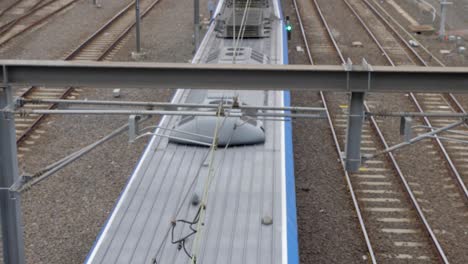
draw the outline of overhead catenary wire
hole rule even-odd
[[[198,222],[196,227],[197,233],[195,236],[192,248],[192,259],[191,257],[192,264],[197,264],[197,257],[199,248],[200,238],[202,230],[202,224],[205,220],[206,210],[206,205],[208,197],[208,192],[214,175],[213,166],[215,154],[217,149],[217,145],[220,121],[221,113],[221,105],[220,107],[218,117],[216,121],[216,124],[214,132],[214,137],[212,142],[212,146],[210,152],[210,158],[208,168],[208,176],[205,182],[204,187],[203,193],[200,206],[201,206],[200,219]]]
[[[243,41],[245,31],[246,23],[248,16],[248,12],[249,14],[251,0],[247,0],[246,4],[244,8],[243,16],[241,21],[240,28],[238,33],[237,40],[235,37],[235,33],[233,34],[234,40],[234,49],[232,63],[234,64],[236,63],[237,51],[240,40],[241,38]],[[234,12],[234,19],[236,14]]]
[[[208,168],[208,174],[204,184],[203,194],[199,209],[200,213],[198,222],[194,232],[196,233],[193,244],[191,258],[192,263],[197,263],[197,257],[198,253],[199,241],[201,234],[202,228],[204,225],[204,220],[206,211],[206,207],[208,196],[209,188],[211,184],[214,177],[219,170],[221,165],[214,169],[214,158],[216,153],[217,147],[218,133],[220,128],[225,124],[226,118],[224,117],[220,125],[221,115],[218,115],[217,122],[215,128],[212,146],[210,150],[205,157],[205,161],[209,154],[210,158]],[[200,166],[198,171],[178,208],[176,214],[176,218],[179,213],[189,194],[200,174],[204,161]],[[172,227],[170,227],[167,232],[156,253],[153,259],[153,263],[158,263],[158,257],[164,244],[168,237]],[[235,124],[224,150],[228,148],[235,130],[238,128]],[[185,239],[182,246],[185,251]],[[225,151],[222,159],[224,160],[226,151]],[[174,221],[170,224],[173,225]],[[218,111],[219,113],[222,111]]]

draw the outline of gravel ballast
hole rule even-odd
[[[99,28],[108,20],[130,2],[129,0],[119,0],[105,1],[101,0],[102,4],[102,8],[98,8],[92,5],[92,1],[82,0],[50,18],[40,25],[14,39],[5,46],[0,48],[0,59],[39,59],[43,60],[62,59],[82,42]]]
[[[82,263],[87,255],[127,181],[144,149],[147,139],[143,139],[132,145],[128,144],[128,137],[124,134],[105,144],[30,190],[23,195],[22,208],[25,233],[27,263]],[[300,255],[301,263],[363,263],[366,249],[327,122],[323,120],[300,120],[294,122],[293,131]],[[93,6],[90,1],[81,1],[66,11],[56,16],[40,27],[18,38],[0,50],[0,59],[59,59],[74,48],[130,1],[119,0],[102,0],[103,7],[99,9]],[[25,145],[24,157],[20,161],[20,172],[33,173],[56,160],[97,140],[126,122],[126,117],[101,117],[87,116],[59,117],[47,117],[37,130],[46,132],[32,134],[35,138]],[[142,46],[146,54],[143,61],[174,62],[189,62],[193,55],[192,35],[193,29],[193,3],[189,1],[161,1],[142,22]],[[383,64],[382,55],[357,26],[353,31],[346,30],[352,18],[341,1],[320,1],[338,40],[345,45],[344,52],[358,64],[364,56],[372,64]],[[427,153],[405,150],[398,156],[405,159],[404,166],[413,177],[423,177],[432,171],[447,171],[442,162],[434,165]],[[134,90],[122,89],[122,100],[168,101],[173,91],[144,89]],[[293,40],[289,42],[290,64],[308,64],[304,53],[296,50],[296,46],[303,46],[298,25],[294,24]],[[321,104],[317,93],[298,91],[292,93],[292,105],[317,106]],[[135,38],[132,32],[113,57],[113,61],[131,61],[131,53],[135,48]],[[84,88],[79,93],[80,99],[113,99],[111,89],[100,90]],[[286,12],[295,24],[295,15],[290,0],[282,0]],[[422,186],[425,192],[437,192],[436,188],[427,183]],[[362,48],[351,47],[352,41],[360,41],[366,45]],[[445,196],[436,194],[426,197],[432,201],[437,201]],[[444,229],[439,229],[448,242],[453,241],[452,234],[443,234]],[[396,123],[390,123],[389,130],[396,134]],[[201,10],[206,17],[206,1],[202,1]],[[158,120],[154,118],[145,125],[154,125]],[[417,172],[414,164],[426,168]],[[0,2],[0,8],[13,0]],[[437,181],[437,175],[433,174],[429,179]],[[438,221],[436,213],[430,221]],[[450,209],[444,209],[442,213],[451,213]],[[447,216],[439,221],[451,221]],[[453,250],[463,250],[463,245]],[[445,205],[453,199],[439,204]],[[325,57],[320,61],[327,63]]]
[[[345,180],[343,171],[334,144],[328,123],[325,119],[311,120],[299,119],[293,122],[293,134],[296,188],[296,196],[299,242],[300,263],[365,263],[364,259],[367,251]],[[305,49],[292,1],[283,1],[285,16],[289,16],[293,25],[292,40],[288,42],[289,48],[289,64],[309,64],[305,52],[297,49],[298,46]],[[318,93],[306,91],[291,91],[292,106],[322,106]],[[316,58],[316,62],[326,64],[335,64],[336,57],[327,55],[324,51]],[[305,10],[301,8],[306,1],[298,1],[299,7],[303,14],[304,21],[310,21]],[[314,44],[320,40],[312,40]]]
[[[129,145],[128,138],[125,133],[94,150],[55,175],[35,186],[23,195],[22,206],[27,263],[82,263],[87,255],[113,207],[121,191],[143,152],[147,139],[143,138],[135,144]],[[43,26],[17,39],[7,48],[2,50],[0,57],[20,59],[59,59],[96,30],[108,19],[126,5],[129,1],[102,1],[103,8],[97,9],[86,1],[81,1],[76,6],[64,13],[55,17]],[[101,138],[108,133],[125,124],[127,117],[106,117],[84,116],[62,117],[56,116],[46,118],[38,128],[40,133],[33,133],[34,139],[30,139],[22,148],[23,157],[20,161],[20,172],[33,173],[47,165]],[[147,61],[186,62],[193,56],[192,35],[193,8],[191,2],[179,1],[161,1],[142,22],[143,46],[148,51]],[[140,89],[136,90],[123,89],[121,100],[160,101],[169,101],[172,92],[165,90]],[[112,89],[101,90],[82,88],[79,92],[79,98],[112,100]],[[127,42],[117,53],[113,60],[130,60],[130,54],[134,47],[134,40],[132,34]],[[157,118],[146,122],[146,126],[157,124]],[[165,37],[155,37],[166,28]]]

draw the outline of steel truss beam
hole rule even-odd
[[[320,91],[353,92],[468,92],[468,67],[402,67],[355,65],[351,67],[337,66],[291,65],[227,65],[160,63],[102,62],[7,60],[0,60],[0,64],[7,71],[10,84],[44,85],[49,87],[78,86],[97,87],[148,88],[176,88],[238,90],[268,90],[301,89]]]
[[[284,65],[227,65],[152,63],[106,62],[0,60],[1,71],[0,80],[0,109],[4,110],[0,114],[0,204],[5,263],[24,263],[24,252],[20,210],[20,197],[19,193],[9,191],[10,187],[18,178],[18,172],[14,120],[12,113],[5,110],[13,104],[11,85],[30,85],[54,87],[80,86],[102,88],[151,88],[155,89],[170,88],[212,89],[231,90],[270,90],[301,89],[319,91],[352,92],[351,109],[347,147],[347,168],[352,171],[358,169],[361,157],[359,150],[362,121],[363,116],[362,101],[365,92],[468,92],[468,67],[397,67],[377,66],[371,67],[366,62],[361,66],[346,65],[342,66]]]

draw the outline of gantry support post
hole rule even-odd
[[[440,22],[439,37],[442,41],[445,38],[446,32],[445,28],[447,12],[447,7],[453,3],[451,2],[447,2],[447,0],[441,0],[440,5],[441,5],[440,18]]]
[[[24,245],[22,224],[21,220],[20,197],[19,193],[12,192],[8,189],[18,180],[18,167],[16,143],[14,114],[8,113],[1,113],[0,118],[0,206],[3,244],[3,252],[4,262],[10,264],[22,264],[25,262],[24,255]],[[0,88],[0,109],[7,107],[13,103],[13,92],[11,86],[8,85],[6,71],[6,67],[3,67],[3,87]]]
[[[194,0],[194,40],[195,52],[197,52],[199,47],[200,33],[200,11],[199,0]]]
[[[364,119],[364,102],[365,92],[352,92],[351,95],[349,107],[348,125],[347,132],[345,152],[346,164],[346,170],[350,172],[355,172],[359,170],[361,162],[361,150],[360,148],[362,136],[362,127]]]
[[[140,9],[140,5],[139,0],[135,0],[136,24],[136,51],[137,53],[141,53],[141,37],[140,26],[141,22]]]

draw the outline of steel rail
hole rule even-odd
[[[34,86],[30,86],[28,87],[26,87],[28,88],[17,96],[19,97],[25,97],[30,95],[36,87]]]
[[[72,52],[65,56],[64,60],[73,60],[74,57],[86,48],[86,46],[90,43],[100,35],[104,33],[107,28],[108,28],[126,13],[133,10],[132,8],[135,4],[135,2],[131,2],[131,3],[127,5],[120,11],[95,32],[76,48]],[[124,30],[104,52],[99,56],[98,60],[104,59],[108,54],[130,31],[134,26],[136,22],[134,22],[129,26],[124,29]],[[45,113],[39,115],[33,122],[17,139],[17,145],[18,145],[27,138],[27,137],[39,124],[45,117]],[[62,94],[57,100],[64,100],[73,92],[74,88],[72,87],[67,87]],[[144,17],[160,0],[155,0],[142,14]],[[48,106],[46,110],[51,110],[57,107],[58,103],[53,103]],[[31,89],[27,91],[28,95],[32,95],[35,89]],[[46,3],[47,4],[56,0],[53,0]],[[79,1],[76,0],[72,3]],[[24,95],[20,97],[24,97]]]
[[[0,47],[4,46],[5,45],[18,36],[36,26],[40,24],[49,18],[53,16],[81,0],[71,0],[70,2],[64,5],[43,17],[33,22],[33,23],[22,29],[1,43],[0,42]],[[32,14],[38,11],[44,7],[45,7],[56,0],[52,0],[36,8],[26,16],[24,17],[28,17]],[[11,25],[11,27],[13,26],[15,25]],[[10,29],[5,29],[8,30]]]
[[[103,51],[101,55],[98,59],[98,61],[104,60],[109,53],[113,50],[114,50],[118,43],[120,43],[129,33],[136,25],[136,21],[135,21],[125,29],[107,49]],[[141,18],[144,18],[153,8],[158,2],[159,4],[159,0],[156,0],[146,9],[140,14]]]
[[[131,2],[120,11],[113,17],[109,20],[100,28],[79,45],[72,51],[67,55],[65,56],[64,60],[71,60],[75,57],[76,57],[78,53],[82,51],[85,47],[87,45],[96,38],[105,30],[111,26],[116,21],[134,6],[136,4],[133,2]]]
[[[452,172],[458,187],[462,192],[466,200],[468,200],[468,190],[466,185],[460,173],[452,159],[443,142],[435,135],[434,137],[436,144],[439,148],[448,164]],[[419,54],[411,45],[409,45],[402,35],[392,26],[390,25],[389,21],[384,18],[382,14],[378,12],[376,8],[367,0],[361,0],[369,7],[376,16],[397,36],[400,43],[404,43],[403,47],[406,47],[406,52],[410,51],[417,59],[419,63],[426,67],[430,66]],[[423,113],[424,109],[422,108],[421,104],[414,93],[409,93],[411,99],[415,105],[419,112]],[[448,96],[457,106],[463,113],[465,113],[464,109],[458,101],[453,94],[449,93]],[[432,127],[432,123],[427,116],[423,117],[424,122],[427,126]],[[431,57],[435,57],[428,49],[424,48],[425,52],[429,54]],[[389,62],[394,66],[396,66],[392,60],[392,59],[388,57]],[[445,66],[441,61],[437,61],[438,64],[443,67]],[[384,48],[380,43],[378,44],[383,50]],[[398,23],[396,20],[394,23]],[[412,61],[416,64],[417,62]]]
[[[419,41],[410,33],[394,18],[387,12],[384,8],[374,1],[372,2],[374,3],[379,7],[380,11],[379,11],[371,4],[367,1],[368,6],[372,9],[374,13],[381,17],[383,17],[382,12],[402,31],[406,34],[408,38],[419,43]],[[421,45],[420,46],[421,50],[422,49],[441,66],[445,66],[441,60],[440,60],[429,51],[425,46]],[[388,20],[384,19],[383,22],[394,30],[396,31],[397,30],[393,27],[392,27]],[[409,45],[406,41],[404,42],[408,45]],[[411,45],[409,49],[412,49]]]
[[[85,48],[89,45],[98,37],[102,35],[105,31],[107,29],[115,23],[123,16],[130,12],[134,11],[133,7],[136,2],[132,2],[126,6],[94,33],[84,41],[70,53],[66,56],[64,60],[72,60],[85,50]],[[116,46],[121,41],[126,37],[132,28],[136,25],[136,21],[127,26],[117,38],[98,56],[97,61],[103,60]],[[155,0],[140,14],[142,18],[146,16],[160,0]]]
[[[296,0],[292,0],[297,18],[303,39],[306,40],[306,35],[302,21],[302,20],[298,6]],[[305,44],[307,54],[311,65],[315,64],[311,55],[310,49],[309,46],[308,41],[304,41],[304,46]]]
[[[400,169],[398,164],[395,159],[393,153],[388,153],[388,154],[392,162],[397,170],[399,176],[407,192],[410,196],[412,202],[417,211],[419,217],[424,224],[426,230],[431,238],[431,240],[434,244],[440,257],[444,263],[449,263],[447,257],[436,236],[434,232],[430,226],[414,195],[412,190],[403,174]],[[371,117],[371,121],[374,127],[378,133],[379,137],[386,148],[388,148],[388,145],[374,117]],[[378,39],[374,39],[376,44],[383,53],[385,49]],[[389,56],[385,56],[387,60],[392,66],[396,67],[396,65],[393,61]],[[367,104],[365,103],[366,112],[370,110]],[[347,5],[352,9],[354,8],[350,5]],[[364,25],[364,22],[361,18],[360,20]],[[370,31],[370,29],[366,26],[364,27]],[[421,108],[417,109],[421,112],[422,110]],[[358,16],[357,12],[353,12],[357,15]],[[413,98],[413,93],[410,93]],[[396,32],[395,32],[398,36],[400,35]],[[348,0],[342,0],[346,2]],[[440,140],[437,141],[441,143]],[[366,0],[362,1],[367,2]],[[420,58],[419,56],[416,57]],[[424,118],[427,119],[427,117]]]
[[[421,64],[427,67],[429,65],[422,58],[404,39],[388,22],[367,0],[360,0],[362,1],[367,4],[367,5],[380,20],[384,22],[387,27],[399,38],[400,46],[403,41],[405,47],[412,52],[414,56],[418,59]],[[441,140],[436,135],[434,138],[448,163],[456,179],[457,184],[463,192],[466,198],[468,198],[465,184],[464,184],[460,174],[454,164]],[[449,263],[448,259],[445,253],[425,217],[422,219],[426,227],[426,231],[430,233],[429,234],[436,247],[440,257],[444,263]],[[416,106],[419,112],[423,113],[424,111],[421,106],[414,93],[409,93],[412,100]],[[427,126],[433,127],[428,117],[423,117],[423,118]],[[385,148],[388,148],[388,144],[386,143],[382,133],[380,131],[379,133]],[[390,57],[386,57],[388,61],[392,66],[396,67],[396,65]],[[415,206],[419,212],[423,215],[419,205],[416,200]],[[381,43],[378,40],[376,43],[381,50],[385,49]],[[371,117],[371,121],[372,119],[376,129],[379,130],[378,126],[373,117]],[[393,154],[390,151],[389,156],[394,160]],[[410,188],[410,186],[405,183],[405,188]],[[366,104],[365,106],[368,112],[370,110]],[[414,196],[411,192],[412,200]],[[402,180],[407,181],[403,179],[403,177]],[[430,129],[434,130],[433,128]]]
[[[320,18],[323,23],[328,34],[329,38],[332,42],[334,47],[337,52],[338,57],[342,64],[345,62],[345,59],[339,48],[337,41],[332,37],[333,35],[331,29],[328,24],[318,3],[317,0],[313,0],[314,5],[316,8],[319,14]]]
[[[419,64],[422,64],[417,66],[428,66],[428,65],[425,61],[403,37],[396,30],[367,0],[360,0],[366,5],[367,5],[374,15],[382,22],[383,22],[385,27],[389,29],[389,31],[394,34],[393,35],[397,36],[396,40],[400,43],[400,45],[411,51],[410,55],[408,52],[405,54],[414,56],[414,58],[407,57],[415,64],[421,63]],[[383,47],[380,43],[379,45],[383,48]],[[392,61],[389,56],[388,59]],[[392,65],[395,66],[393,62],[392,63]]]
[[[0,12],[0,17],[4,15],[7,12],[23,1],[24,0],[18,0],[14,2],[2,10]]]
[[[439,256],[445,263],[449,263],[445,253],[440,244],[438,240],[418,202],[406,178],[400,168],[393,154],[394,153],[388,153],[388,157],[389,157],[392,164],[396,171],[398,176],[404,187],[406,192],[409,196],[411,202],[416,211],[419,218],[422,222],[424,227],[436,249]],[[395,66],[393,62],[380,42],[353,7],[349,3],[347,0],[343,0],[348,7],[360,22],[366,31],[375,42],[384,55],[393,67]],[[383,145],[384,145],[387,149],[388,145],[385,138],[382,133],[380,128],[374,117],[371,116],[370,119],[372,125],[376,131],[379,138]],[[369,112],[369,108],[366,102],[364,102],[365,109]],[[330,38],[333,38],[333,35],[330,35]],[[345,63],[344,59],[341,63]],[[336,50],[339,50],[338,46]]]
[[[16,141],[17,145],[18,145],[24,141],[27,137],[39,124],[45,117],[45,115],[39,115],[27,129],[23,131],[17,139]],[[63,99],[66,98],[72,93],[73,89],[69,87],[64,90],[64,91],[59,98]],[[55,108],[57,106],[54,104],[52,104],[47,107],[47,110],[51,110]],[[34,88],[34,87],[27,93],[32,93]]]
[[[387,60],[391,61],[389,54],[387,52],[382,46],[377,38],[372,31],[367,25],[361,17],[357,12],[347,0],[342,0],[360,23],[367,33],[371,38],[379,47],[382,53]],[[391,62],[392,66],[396,66],[392,63]]]
[[[347,184],[360,226],[372,263],[375,264],[377,263],[375,254],[372,243],[371,243],[367,229],[362,213],[350,176],[345,167],[345,162],[343,158],[342,153],[336,131],[333,124],[329,109],[327,103],[325,95],[323,92],[319,92],[325,111],[327,119],[339,159],[344,173],[345,179]],[[329,40],[332,41],[339,59],[343,62],[345,61],[336,41],[331,35],[331,31],[316,0],[313,0],[313,3],[319,15],[320,19],[325,27],[328,34]],[[300,25],[304,42],[307,49],[308,60],[312,66],[314,63],[309,47],[307,38],[301,19],[300,15],[298,15],[298,21],[301,21]],[[299,14],[297,5],[296,0],[292,0],[296,9],[297,14]]]
[[[393,165],[396,170],[398,175],[406,190],[415,208],[420,219],[423,223],[426,231],[429,235],[436,248],[439,255],[444,263],[448,264],[449,262],[445,253],[436,236],[422,210],[406,178],[401,170],[400,166],[399,166],[393,153],[389,151],[388,155]],[[385,148],[388,148],[389,146],[375,118],[371,116],[370,119],[372,124]],[[369,106],[365,103],[364,105],[366,110],[369,111]]]
[[[40,5],[46,0],[39,0],[39,1],[28,9],[24,14],[5,23],[1,25],[0,26],[0,34],[2,34],[8,30],[13,26],[23,19],[26,18],[34,13],[40,9],[41,9],[52,3],[58,1],[56,0],[51,0],[44,4],[45,5]],[[18,1],[20,2],[16,2],[17,4],[22,1]]]

